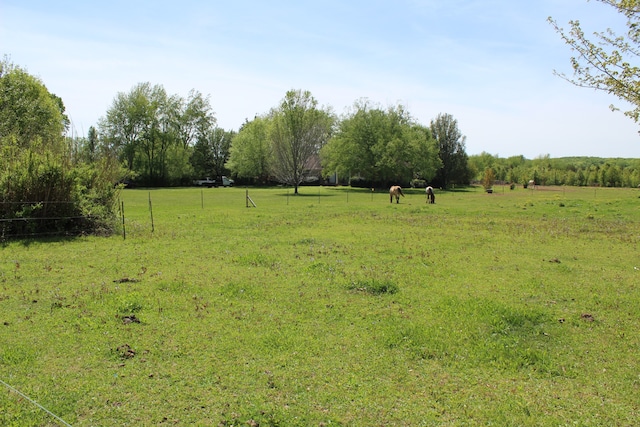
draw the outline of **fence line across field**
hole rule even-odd
[[[2,217],[0,217],[0,241],[9,238],[23,238],[53,236],[62,236],[72,234],[76,234],[65,229],[59,230],[43,230],[35,232],[27,230],[12,230],[12,224],[21,224],[49,222],[54,224],[66,221],[85,220],[89,220],[93,217],[89,215],[34,216],[16,217],[4,217],[5,209],[0,209]],[[66,201],[29,201],[13,202],[1,201],[0,208],[8,206],[37,206],[44,207],[46,212],[46,206],[74,205],[74,202]],[[81,232],[81,230],[76,230],[76,232]]]
[[[16,218],[0,218],[0,240],[7,238],[22,238],[73,235],[69,230],[54,231],[26,232],[11,234],[4,234],[11,223],[38,221],[66,221],[91,219],[91,216],[76,215],[71,216],[22,217]],[[353,203],[359,195],[364,196],[369,193],[368,197],[372,203],[387,197],[388,193],[383,189],[372,188],[367,191],[359,192],[350,187],[345,187],[343,194],[334,193],[337,197],[331,199],[338,202],[342,199],[345,204]],[[246,187],[244,196],[246,208],[257,207],[263,197],[259,188],[252,188],[250,193],[250,189]],[[327,194],[324,187],[315,188],[311,187],[301,187],[304,192],[302,200],[309,200],[315,196],[319,205],[322,201],[322,196]],[[45,201],[5,202],[0,201],[0,208],[4,205],[58,205],[71,204],[74,202],[62,201]],[[116,212],[121,228],[123,239],[126,239],[127,217],[126,219],[124,201],[119,199]],[[148,207],[151,232],[155,231],[153,206],[151,192],[148,192]],[[199,205],[202,210],[208,206],[215,206],[215,203],[211,204],[211,199],[208,199],[204,189],[200,189]],[[283,193],[286,205],[290,205],[290,198],[297,199],[298,195],[292,193],[292,187],[282,187]],[[598,199],[598,187],[593,187],[593,197]],[[556,189],[565,195],[565,185]],[[456,193],[444,191],[441,195],[449,194],[453,195]],[[414,190],[412,196],[423,195]],[[502,193],[506,192],[503,184]],[[537,191],[531,188],[532,193]]]
[[[68,235],[69,231],[45,231],[30,233],[13,234],[5,236],[2,224],[10,224],[16,222],[45,221],[58,221],[73,220],[90,219],[91,216],[61,216],[6,218],[0,218],[0,239],[8,238],[19,238],[53,236],[61,236]],[[126,240],[127,229],[127,220],[125,214],[125,203],[121,198],[117,204],[117,211],[119,222],[121,226],[123,240]],[[72,204],[74,202],[62,201],[26,201],[24,202],[0,202],[0,207],[2,204],[13,205],[49,205]],[[151,232],[153,233],[155,229],[151,192],[148,193],[148,207],[149,211]],[[248,187],[245,191],[245,197],[246,207],[252,207],[256,208],[257,204],[249,194]],[[205,196],[203,188],[200,195],[200,205],[203,210],[205,207]],[[317,203],[321,204],[322,187],[317,187]],[[371,201],[374,201],[374,195],[382,195],[384,192],[371,189]],[[349,203],[351,189],[347,188],[344,195],[346,203]],[[286,199],[286,204],[289,206],[290,188],[287,188]],[[303,187],[308,190],[311,187]],[[291,197],[297,197],[295,194]]]

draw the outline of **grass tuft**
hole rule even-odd
[[[367,293],[373,295],[390,294],[394,294],[399,292],[399,287],[394,283],[389,280],[367,279],[365,280],[352,281],[348,287],[349,291],[350,290]]]

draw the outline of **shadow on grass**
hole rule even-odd
[[[320,193],[319,195],[316,191],[316,193],[295,193],[291,192],[289,193],[279,194],[276,196],[281,197],[286,197],[307,198],[316,198],[320,197],[324,198],[331,197],[335,197],[335,194],[324,194]]]
[[[63,242],[67,243],[72,242],[87,236],[87,234],[81,233],[79,234],[71,234],[65,235],[61,234],[53,235],[31,235],[27,236],[23,235],[15,236],[9,236],[1,240],[0,244],[2,248],[8,247],[9,243],[14,243],[16,242],[20,244],[24,247],[29,247],[34,244],[59,243]]]

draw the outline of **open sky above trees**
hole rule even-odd
[[[182,2],[114,1],[107,4],[75,1],[58,2],[3,0],[0,4],[0,52],[42,79],[49,90],[63,99],[75,132],[81,136],[105,114],[118,92],[126,92],[140,82],[163,85],[169,93],[187,94],[192,88],[210,96],[220,128],[236,131],[244,121],[275,107],[289,89],[309,90],[320,104],[330,106],[339,114],[361,97],[385,105],[402,103],[417,120],[426,125],[442,111],[456,117],[470,155],[486,152],[506,157],[521,154],[530,159],[546,153],[555,156],[640,157],[638,126],[620,112],[611,112],[608,107],[612,103],[625,109],[615,97],[576,87],[553,75],[553,70],[570,74],[570,50],[546,20],[550,16],[567,28],[569,19],[579,19],[586,32],[612,28],[623,32],[625,19],[603,4],[581,0],[518,2],[503,0],[337,2],[247,1],[205,3],[188,0]]]

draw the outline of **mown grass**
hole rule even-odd
[[[423,192],[408,190],[400,204],[390,204],[386,193],[367,190],[307,187],[299,197],[286,189],[249,189],[257,208],[246,208],[244,188],[145,190],[124,190],[126,236],[8,242],[0,250],[0,378],[75,426],[167,425],[634,425],[639,417],[640,375],[637,361],[640,320],[640,191],[626,189],[498,189],[490,195],[476,189],[438,193],[435,205],[426,205]],[[9,390],[0,394],[0,424],[18,426],[57,425],[48,414]],[[153,233],[148,200],[153,208]]]

